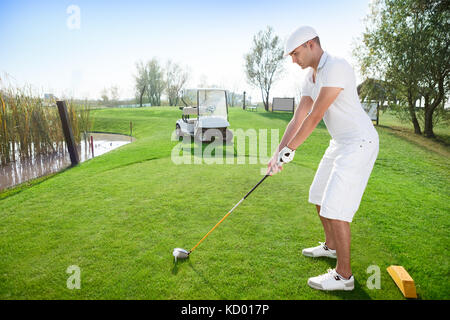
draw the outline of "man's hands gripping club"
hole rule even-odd
[[[343,89],[339,87],[322,87],[315,101],[314,102],[310,96],[303,96],[300,101],[300,103],[287,127],[284,135],[280,144],[280,146],[285,146],[278,152],[276,152],[268,164],[268,169],[266,174],[272,175],[282,170],[282,165],[289,162],[293,159],[296,149],[303,143],[316,127],[323,117],[326,111],[337,97]]]
[[[268,166],[267,174],[273,175],[274,174],[282,170],[282,165],[289,162],[293,160],[295,154],[295,150],[290,149],[290,148],[286,146],[280,151],[275,153],[271,160],[269,161]]]
[[[282,164],[287,163],[293,160],[295,154],[295,150],[290,149],[290,148],[286,146],[279,152],[278,163],[282,165]]]

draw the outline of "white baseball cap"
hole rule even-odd
[[[285,58],[287,56],[298,47],[308,41],[318,36],[317,32],[311,27],[309,26],[301,26],[291,33],[291,34],[287,40],[285,45],[284,56]]]

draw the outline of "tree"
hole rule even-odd
[[[145,64],[141,61],[140,61],[136,63],[137,73],[135,76],[135,85],[136,95],[139,101],[140,107],[142,107],[143,101],[143,97],[146,92],[148,84],[148,74],[146,64]]]
[[[419,93],[423,97],[424,105],[424,135],[428,137],[435,137],[433,129],[435,123],[434,119],[440,111],[439,107],[444,107],[444,103],[447,101],[450,90],[450,79],[449,75],[450,67],[450,54],[449,50],[450,38],[450,5],[448,1],[443,0],[441,1],[417,1],[414,7],[415,12],[422,20],[424,16],[428,22],[424,31],[426,39],[429,40],[426,47],[429,51],[421,53],[422,57],[421,61],[424,72],[424,79],[419,82]]]
[[[374,101],[378,102],[379,106],[381,107],[385,105],[385,103],[392,103],[396,104],[397,100],[395,91],[390,91],[391,88],[384,81],[371,78],[366,78],[362,83],[357,86],[357,91],[360,98],[361,102]]]
[[[233,107],[238,105],[238,103],[240,95],[237,93],[233,91],[227,91],[227,98],[229,106]]]
[[[243,101],[243,93],[238,91],[240,90],[240,86],[238,82],[234,82],[234,83],[232,86],[231,90],[228,91],[228,99],[229,105],[234,107],[235,106],[241,105]]]
[[[156,58],[154,58],[147,63],[147,93],[148,99],[152,106],[157,106],[161,105],[161,96],[164,90],[165,86],[164,75],[164,71]]]
[[[178,103],[180,98],[180,94],[188,79],[188,72],[181,67],[177,64],[169,60],[166,65],[166,70],[165,68],[166,76],[166,91],[170,106],[176,106]]]
[[[208,80],[206,75],[202,74],[200,77],[199,82],[197,86],[197,87],[202,88],[209,88],[210,86],[208,84]]]
[[[102,103],[105,104],[109,102],[108,91],[105,87],[101,92],[101,95]]]
[[[245,69],[248,81],[252,85],[260,89],[266,112],[269,107],[269,98],[270,90],[273,84],[277,79],[277,75],[281,72],[282,68],[283,54],[283,49],[280,38],[273,34],[273,30],[269,25],[266,30],[258,32],[253,39],[253,46],[248,54],[245,55]]]
[[[116,105],[119,100],[119,90],[118,86],[114,85],[109,88],[104,88],[101,92],[101,96],[102,104],[110,106]]]
[[[120,95],[119,92],[119,87],[116,85],[114,85],[109,88],[110,93],[110,100],[113,104],[117,104],[119,100]]]
[[[448,1],[442,0],[375,0],[371,7],[371,12],[367,18],[362,44],[355,48],[354,53],[360,63],[362,73],[368,77],[384,80],[385,88],[390,92],[395,92],[398,101],[397,110],[406,110],[417,134],[421,134],[421,127],[419,121],[417,103],[424,100],[424,134],[428,137],[434,137],[433,128],[433,116],[449,95],[449,70],[450,66],[449,41],[450,37],[449,28],[450,15]]]

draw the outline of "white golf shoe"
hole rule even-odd
[[[308,257],[322,257],[337,258],[336,251],[336,250],[329,249],[326,245],[325,242],[320,242],[319,241],[320,245],[316,247],[308,248],[302,250],[302,254]]]
[[[354,279],[353,274],[348,280],[342,277],[333,269],[329,269],[327,273],[316,277],[308,278],[308,284],[311,288],[319,290],[329,291],[342,290],[346,291],[350,291],[354,289]]]

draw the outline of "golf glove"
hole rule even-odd
[[[279,152],[278,161],[278,165],[280,166],[293,160],[295,154],[295,150],[290,149],[290,148],[286,146]]]

